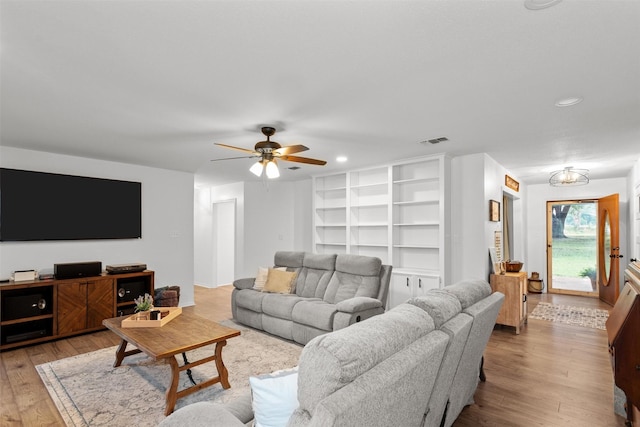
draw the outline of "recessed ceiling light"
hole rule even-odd
[[[583,97],[569,97],[567,98],[561,99],[557,101],[556,100],[555,106],[560,107],[567,107],[572,106],[578,104],[583,101]]]
[[[349,159],[345,156],[338,156],[336,159],[336,161],[341,163],[344,162],[345,162]]]
[[[534,10],[538,10],[548,8],[557,4],[562,0],[526,0],[524,1],[524,5],[527,9]]]

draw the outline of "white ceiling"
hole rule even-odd
[[[550,9],[528,10],[522,0],[345,1],[0,1],[1,60],[0,141],[2,145],[193,172],[197,172],[197,181],[216,184],[257,179],[247,171],[253,160],[208,161],[243,154],[213,145],[217,142],[249,148],[262,138],[259,125],[273,125],[280,130],[273,139],[285,145],[302,143],[311,149],[299,155],[328,160],[327,166],[304,165],[295,172],[284,168],[298,164],[280,161],[283,180],[442,152],[458,155],[485,152],[525,183],[546,183],[550,170],[571,166],[589,168],[593,179],[625,176],[640,157],[640,0],[565,0]],[[575,107],[557,108],[553,103],[571,95],[585,98]],[[437,146],[418,142],[444,136],[450,140]],[[346,155],[350,160],[342,165],[335,162],[336,155]]]

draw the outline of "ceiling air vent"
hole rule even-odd
[[[439,144],[437,143],[448,141],[448,138],[444,137],[438,137],[440,138],[436,138],[422,141],[419,142],[422,144],[430,143],[431,144]]]
[[[301,168],[298,166],[293,166],[288,168],[290,170],[297,170]]]

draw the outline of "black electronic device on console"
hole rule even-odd
[[[143,263],[132,263],[130,264],[121,264],[107,265],[105,268],[108,274],[121,274],[126,273],[141,272],[147,269],[147,265]]]
[[[102,263],[99,261],[93,261],[91,262],[63,263],[59,264],[54,264],[54,274],[56,279],[67,279],[85,277],[91,277],[100,276],[102,272]]]
[[[146,293],[149,293],[149,286],[148,281],[142,278],[129,278],[127,279],[118,280],[118,293],[117,302],[119,303],[132,301],[140,296],[142,296]]]

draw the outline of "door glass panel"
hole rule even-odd
[[[604,274],[603,283],[606,287],[609,283],[609,276],[612,259],[608,256],[611,254],[611,234],[610,217],[608,211],[605,211],[605,215],[603,227],[603,234],[604,270]]]

